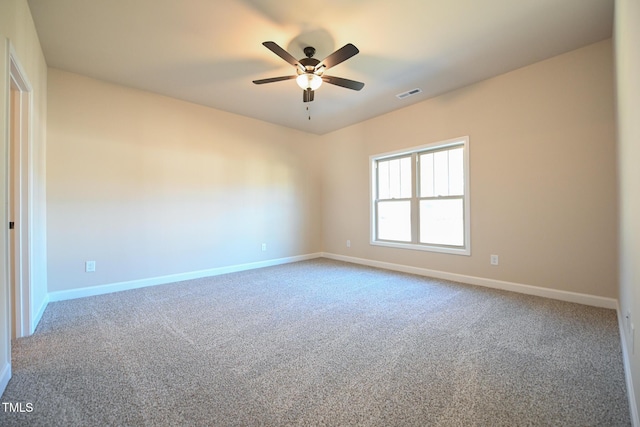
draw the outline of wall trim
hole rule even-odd
[[[31,302],[33,297],[33,286],[32,261],[34,257],[32,241],[33,233],[33,191],[32,176],[34,172],[33,158],[33,88],[21,63],[13,44],[9,42],[9,72],[10,86],[17,91],[17,101],[10,106],[10,115],[17,121],[15,137],[9,140],[10,147],[15,153],[16,159],[9,169],[11,175],[9,184],[14,188],[18,197],[13,205],[14,212],[19,226],[15,229],[13,245],[12,267],[15,273],[14,296],[13,304],[15,311],[13,318],[13,327],[15,334],[18,338],[30,335],[32,320]]]
[[[1,374],[0,372],[0,396],[3,394],[7,386],[9,381],[11,378],[11,365],[12,364],[8,363],[3,367]]]
[[[99,295],[127,290],[219,275],[324,257],[330,259],[424,276],[431,277],[491,288],[509,291],[598,307],[617,310],[618,304],[616,299],[553,289],[499,280],[466,275],[405,265],[329,253],[322,252],[228,266],[196,271],[108,284],[68,290],[49,292],[36,318],[39,320],[48,302],[60,301]]]
[[[274,259],[202,270],[143,279],[115,283],[82,288],[50,292],[48,295],[48,302],[61,301],[99,295],[145,287],[201,278],[266,267],[312,259],[322,257],[319,252],[310,254]]]
[[[526,294],[592,306],[611,309],[617,309],[617,301],[616,299],[540,287],[498,280],[428,269],[424,268],[360,258],[328,253],[322,253],[322,256],[331,259],[380,268],[453,281],[474,285]]]
[[[49,302],[49,295],[47,294],[43,300],[38,310],[32,318],[32,322],[30,326],[29,335],[32,335],[35,331]]]
[[[632,426],[636,427],[640,427],[640,420],[636,401],[630,362],[629,357],[629,350],[627,340],[627,335],[628,331],[626,325],[625,319],[619,305],[616,307],[621,341],[623,363],[625,376],[626,386]]]

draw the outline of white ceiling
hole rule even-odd
[[[611,37],[612,33],[614,0],[213,0],[28,0],[46,59],[49,66],[317,134],[326,133],[523,66]],[[304,58],[303,48],[309,44],[317,49],[316,58],[321,59],[347,43],[354,43],[361,50],[359,54],[331,69],[327,74],[365,82],[365,87],[359,92],[327,84],[316,90],[314,103],[302,103],[302,90],[291,80],[256,86],[251,80],[294,74],[296,69],[260,44],[268,40],[276,42],[297,58]],[[395,94],[421,87],[422,93],[399,101]]]

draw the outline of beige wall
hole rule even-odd
[[[635,390],[636,408],[640,405],[640,348],[637,344],[632,348],[634,341],[629,323],[625,319],[626,314],[630,314],[630,322],[636,328],[640,327],[640,163],[640,56],[637,51],[640,44],[640,0],[616,0],[615,33],[616,69],[618,120],[618,144],[620,211],[620,302],[620,313],[623,325],[623,332],[627,345],[626,354],[629,359],[633,380],[631,390]]]
[[[49,291],[68,290],[323,251],[330,253],[612,298],[617,298],[617,221],[616,168],[612,41],[604,41],[320,137],[314,136],[152,94],[136,91],[56,70],[49,71],[48,187]],[[470,135],[472,256],[468,257],[371,246],[369,242],[369,155],[465,135]],[[97,273],[84,273],[85,260],[97,261]],[[500,255],[500,266],[489,265],[489,254]],[[268,244],[268,252],[260,251],[262,241]],[[321,149],[325,162],[316,161]]]
[[[612,298],[617,298],[617,227],[616,166],[612,46],[610,39],[464,88],[324,136],[321,143],[325,149],[323,196],[323,243],[325,252],[447,272]],[[369,245],[369,155],[376,154],[448,139],[464,135],[470,136],[471,238],[471,256],[451,255],[374,246]],[[490,254],[500,255],[500,266],[490,266]],[[351,240],[351,248],[346,247],[346,239]]]
[[[49,69],[48,198],[49,292],[60,291],[196,271],[317,252],[321,250],[319,180],[315,153],[317,137],[266,123],[157,95],[106,83],[54,69]],[[96,273],[84,273],[85,260],[96,260]],[[261,250],[261,243],[267,243],[267,252]]]
[[[45,188],[46,130],[47,68],[26,0],[1,0],[0,5],[0,80],[0,145],[4,148],[0,149],[0,199],[2,203],[0,216],[0,258],[0,376],[10,360],[10,335],[9,282],[6,276],[8,239],[6,225],[8,220],[6,208],[7,204],[6,184],[7,176],[6,156],[8,144],[8,115],[9,79],[9,45],[13,49],[16,58],[21,65],[32,88],[32,103],[30,160],[32,171],[32,183],[33,211],[31,233],[33,257],[31,267],[31,314],[36,315],[46,301],[47,292],[46,273],[46,211],[45,207],[46,199]]]

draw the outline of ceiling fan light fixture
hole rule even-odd
[[[321,86],[322,82],[322,78],[316,74],[310,73],[305,73],[299,75],[296,79],[297,84],[304,90],[316,90]]]

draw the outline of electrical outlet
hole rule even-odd
[[[261,249],[262,251],[266,251],[267,249],[267,245],[266,243],[262,243]]]
[[[96,261],[86,261],[85,264],[85,272],[95,272],[96,270]]]
[[[351,242],[352,241],[348,240],[346,242],[346,247],[349,248],[351,247]]]
[[[490,261],[491,265],[495,265],[495,266],[499,265],[499,256],[497,255],[491,255],[490,257]]]

